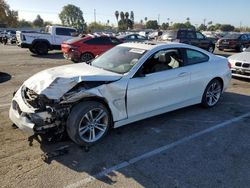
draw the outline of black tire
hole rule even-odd
[[[36,50],[32,48],[29,48],[29,51],[34,54],[37,54]]]
[[[94,144],[102,139],[107,133],[111,125],[111,119],[112,121],[111,115],[108,109],[101,103],[93,101],[86,101],[80,103],[73,107],[73,108],[68,118],[67,123],[67,132],[70,138],[77,144],[81,146],[89,146]],[[101,116],[101,120],[98,120],[99,118],[96,118]],[[91,117],[92,116],[93,121],[90,121]],[[96,137],[92,136],[90,136],[94,134]],[[101,111],[97,110],[102,110],[102,113]],[[81,136],[81,132],[82,130],[82,134]]]
[[[34,48],[37,54],[40,55],[44,55],[48,54],[48,45],[46,43],[42,42],[39,42],[35,44]]]
[[[80,58],[80,62],[87,62],[93,59],[94,59],[94,55],[90,53],[83,53]]]
[[[208,52],[213,53],[214,51],[214,46],[210,45],[207,50]]]
[[[202,97],[202,101],[201,103],[203,107],[210,108],[215,106],[218,102],[221,96],[222,92],[222,85],[221,81],[217,79],[212,79],[208,84],[204,92]]]

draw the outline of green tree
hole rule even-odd
[[[111,27],[105,24],[95,22],[91,22],[93,23],[88,24],[88,30],[89,30],[93,32],[97,30],[97,31],[104,30],[112,28]]]
[[[161,27],[160,28],[164,30],[167,30],[169,28],[169,24],[167,23],[162,23]]]
[[[75,6],[76,5],[69,4],[65,6],[64,6],[62,11],[59,13],[59,17],[63,25],[74,27],[78,29],[84,30],[86,26],[86,24],[83,17],[83,13],[80,8]]]
[[[27,21],[23,19],[19,21],[18,26],[18,27],[25,28],[31,28],[33,26],[32,22]]]
[[[40,15],[37,15],[36,19],[33,21],[33,25],[36,27],[43,27],[44,25],[44,21],[41,17]]]
[[[125,15],[123,11],[121,11],[120,14],[120,18],[122,21],[125,20]]]
[[[6,0],[0,0],[0,24],[1,26],[10,27],[16,27],[18,24],[18,12],[10,9],[9,5],[4,1]]]
[[[203,24],[201,24],[198,28],[199,31],[206,31],[207,30],[207,26]]]
[[[221,31],[234,31],[235,27],[229,24],[223,24],[225,25],[221,25],[220,28]]]
[[[144,18],[145,24],[147,22],[148,18],[146,17]]]
[[[117,21],[117,25],[118,25],[119,13],[119,11],[115,11],[115,16]]]
[[[134,21],[134,12],[132,10],[130,13],[130,17],[131,21],[135,22]]]
[[[148,29],[158,29],[159,27],[157,20],[149,20],[148,22],[147,20],[146,27]]]

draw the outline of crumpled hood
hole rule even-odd
[[[120,79],[122,75],[94,67],[85,63],[79,63],[77,64],[73,64],[56,67],[45,70],[38,73],[34,75],[24,82],[24,85],[38,94],[42,94],[46,95],[50,99],[58,99],[64,95],[68,91],[72,88],[79,83],[83,81],[114,81]]]
[[[244,62],[249,62],[250,64],[250,52],[241,52],[243,53],[238,53],[228,57],[228,59],[239,61]]]

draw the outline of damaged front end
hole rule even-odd
[[[52,135],[57,135],[61,134],[65,131],[65,127],[68,115],[70,111],[71,105],[69,104],[60,104],[60,100],[48,99],[44,94],[38,94],[32,90],[25,86],[22,86],[15,95],[12,102],[9,114],[11,120],[15,124],[21,129],[27,132],[31,135],[43,134]]]

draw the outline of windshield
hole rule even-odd
[[[237,39],[242,35],[238,34],[228,34],[222,38],[233,39]]]
[[[91,62],[91,65],[96,67],[100,68],[113,72],[117,73],[122,74],[129,72],[130,70],[138,61],[146,51],[146,50],[135,48],[124,47],[120,46],[116,46],[99,57],[95,59]]]

